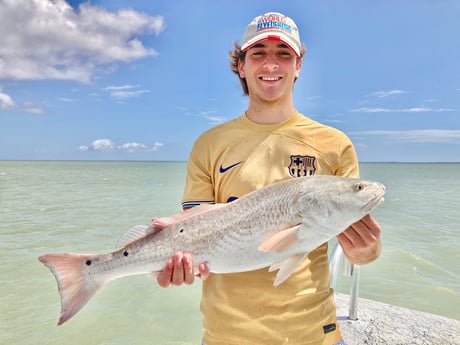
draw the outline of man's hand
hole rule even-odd
[[[162,287],[165,288],[171,285],[179,286],[185,284],[189,285],[194,283],[195,275],[193,265],[193,259],[191,254],[182,252],[178,252],[169,260],[168,260],[163,270],[157,277],[158,284]],[[208,278],[210,271],[205,263],[202,263],[198,266],[199,272],[196,276],[204,280]]]
[[[359,221],[353,224],[336,237],[343,248],[344,253],[352,263],[362,265],[373,261],[378,258],[381,252],[381,239],[380,241],[381,227],[372,216],[367,215]]]

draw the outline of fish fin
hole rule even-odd
[[[65,254],[47,254],[39,257],[39,261],[46,265],[54,275],[58,285],[58,290],[61,297],[61,312],[58,324],[59,326],[68,320],[78,312],[100,288],[101,288],[109,281],[100,279],[95,279],[97,275],[90,279],[83,273],[83,268],[87,266],[86,262],[97,257],[97,255],[91,254],[73,254],[67,253]]]
[[[186,210],[182,212],[168,217],[156,218],[157,217],[152,218],[152,225],[154,232],[159,231],[173,224],[207,212],[214,209],[224,206],[226,204],[204,204],[193,207]]]
[[[123,233],[117,243],[117,248],[122,248],[143,237],[147,235],[155,233],[162,230],[167,227],[181,221],[183,221],[191,217],[207,212],[212,209],[218,208],[226,204],[204,204],[192,208],[185,211],[169,217],[152,217],[152,225],[136,225],[130,228]]]
[[[160,275],[162,271],[153,271],[151,272],[150,272],[146,275],[150,278],[156,278]]]
[[[154,233],[161,230],[154,226],[146,225],[135,225],[124,232],[121,236],[117,243],[117,248],[122,248],[135,241],[149,234]],[[158,223],[161,221],[160,218],[154,218],[152,222],[157,219],[159,219]]]
[[[219,208],[226,205],[227,204],[221,203],[217,203],[219,204],[202,204],[188,209],[183,212],[177,214],[167,218],[170,220],[168,221],[172,221],[173,223],[185,220],[191,217],[193,217],[207,212],[214,209]]]
[[[296,254],[281,262],[270,266],[269,271],[270,272],[278,269],[279,270],[274,281],[273,285],[278,286],[291,276],[291,275],[298,267],[302,261],[306,254]]]
[[[266,252],[270,251],[281,252],[286,250],[299,241],[298,232],[301,225],[297,225],[278,232],[267,239],[260,244],[258,248],[261,251]]]
[[[152,220],[152,233],[163,230],[166,227],[172,224],[169,217],[163,217],[161,218],[157,217],[153,217]]]

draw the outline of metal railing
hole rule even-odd
[[[352,277],[351,283],[350,294],[349,310],[349,314],[347,318],[350,320],[357,320],[359,292],[360,266],[352,264],[344,255],[342,248],[338,242],[333,250],[330,258],[330,262],[331,280],[330,287],[335,289],[341,261],[344,260],[344,268],[343,275]]]

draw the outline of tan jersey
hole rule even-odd
[[[183,208],[205,203],[222,203],[229,202],[254,190],[281,180],[303,176],[324,175],[334,175],[358,177],[358,164],[354,149],[348,137],[338,130],[318,123],[297,112],[292,118],[275,125],[259,125],[252,122],[244,115],[214,128],[202,134],[193,147],[188,165],[187,177],[183,200]],[[203,342],[209,345],[278,344],[332,344],[340,340],[341,336],[335,316],[336,310],[329,284],[330,277],[326,243],[310,253],[296,272],[286,281],[276,288],[272,286],[276,272],[269,273],[267,268],[250,272],[233,274],[213,274],[204,282],[201,309],[203,316],[204,335]]]

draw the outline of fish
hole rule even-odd
[[[77,313],[97,291],[114,279],[137,274],[161,274],[166,262],[177,252],[182,251],[192,254],[196,271],[198,264],[206,263],[211,273],[223,274],[250,271],[267,267],[269,271],[278,271],[273,283],[274,287],[282,284],[296,269],[309,252],[334,237],[369,213],[384,200],[385,186],[378,182],[337,176],[320,175],[280,181],[249,193],[229,203],[197,206],[170,217],[153,218],[151,224],[133,226],[122,235],[118,243],[118,250],[105,254],[80,254],[76,253],[46,254],[39,257],[39,261],[48,267],[55,277],[61,299],[61,313],[57,325],[63,324]]]

